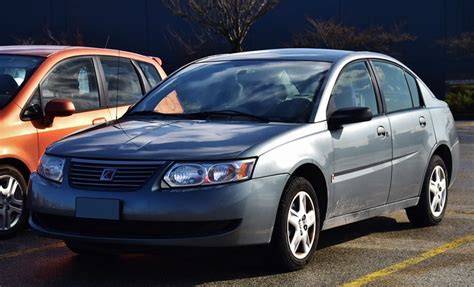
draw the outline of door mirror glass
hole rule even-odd
[[[75,107],[73,102],[68,100],[59,99],[55,99],[48,102],[45,107],[45,116],[44,120],[46,125],[49,126],[51,125],[55,117],[66,117],[71,115],[75,113]]]
[[[368,107],[350,107],[346,108],[339,109],[332,113],[328,120],[328,126],[330,130],[340,129],[343,125],[353,123],[368,121],[372,119],[373,115]]]

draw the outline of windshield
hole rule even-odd
[[[22,84],[28,79],[43,60],[41,57],[35,57],[12,55],[0,55],[0,109],[7,105],[10,101],[18,92]]]
[[[169,78],[134,107],[130,114],[147,114],[185,116],[190,115],[201,116],[206,118],[212,115],[245,116],[249,119],[264,119],[270,121],[295,122],[308,122],[310,116],[327,72],[332,63],[307,61],[228,61],[226,62],[207,62],[190,65]]]

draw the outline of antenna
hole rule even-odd
[[[116,96],[116,122],[118,118],[118,98],[119,94],[120,76],[120,50],[118,50],[117,65],[117,79]]]
[[[107,34],[106,42],[104,48],[107,48],[110,38],[110,33],[108,36]]]

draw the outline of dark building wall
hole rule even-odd
[[[404,30],[418,37],[416,41],[401,46],[398,57],[419,74],[440,97],[444,97],[445,81],[456,77],[461,74],[474,76],[474,62],[455,60],[448,56],[444,48],[435,42],[468,31],[474,31],[474,18],[471,13],[474,9],[474,0],[394,0],[390,1],[370,0],[338,0],[334,1],[306,0],[282,0],[281,4],[258,22],[251,31],[244,45],[247,50],[290,46],[292,34],[306,28],[306,16],[335,20],[358,27],[379,26],[389,26],[395,23],[405,23]],[[2,3],[0,22],[0,45],[14,44],[19,39],[40,36],[48,27],[54,34],[81,32],[87,45],[103,47],[108,39],[108,47],[159,56],[163,59],[168,72],[177,68],[188,60],[167,32],[169,28],[181,31],[190,27],[164,7],[160,0],[110,0],[106,1],[80,0],[15,0]],[[223,46],[221,42],[217,41],[215,52],[223,52],[228,48]]]

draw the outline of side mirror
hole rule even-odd
[[[58,99],[53,99],[46,104],[45,109],[45,114],[44,121],[45,125],[50,126],[53,122],[55,117],[66,117],[71,115],[75,113],[75,108],[74,103],[68,100]]]
[[[353,123],[368,121],[372,119],[373,115],[368,107],[349,107],[345,108],[339,109],[333,112],[330,116],[328,120],[328,124],[329,130],[333,130],[341,128],[343,125]]]

